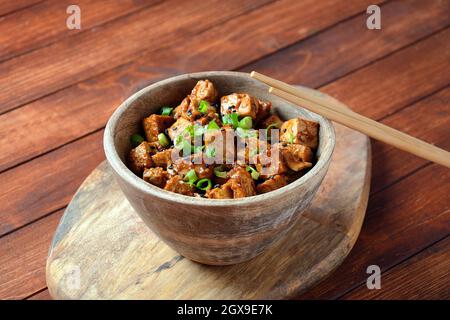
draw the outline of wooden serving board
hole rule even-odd
[[[289,298],[306,290],[326,276],[342,262],[353,246],[359,233],[365,214],[370,186],[371,160],[369,138],[335,123],[337,142],[333,159],[326,177],[310,207],[300,218],[286,236],[260,255],[247,262],[230,266],[207,266],[193,262],[181,256],[162,242],[140,219],[124,197],[112,176],[112,172],[105,162],[99,165],[83,183],[66,210],[57,229],[50,249],[46,267],[48,288],[53,298],[60,299],[266,299]]]

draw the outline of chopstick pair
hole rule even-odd
[[[348,127],[365,134],[370,137],[425,159],[450,168],[450,153],[447,151],[430,144],[357,113],[349,109],[343,104],[335,100],[320,96],[309,90],[292,86],[254,71],[252,71],[250,76],[270,86],[269,91],[275,95],[327,118]]]

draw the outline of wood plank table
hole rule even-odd
[[[317,88],[339,99],[356,111],[445,149],[450,150],[450,55],[449,0],[351,0],[299,1],[295,0],[165,1],[160,0],[76,1],[81,11],[81,30],[68,30],[66,8],[73,2],[64,0],[0,0],[0,299],[50,299],[45,280],[45,263],[51,239],[62,213],[81,182],[104,158],[102,143],[103,128],[112,111],[131,93],[160,79],[183,73],[207,70],[259,71],[286,82]],[[367,214],[359,239],[347,259],[328,278],[297,299],[450,299],[450,170],[372,140],[373,163],[371,191]],[[377,3],[381,9],[381,30],[370,30],[366,28],[367,6]],[[378,265],[382,270],[381,290],[368,290],[366,285],[368,265]]]

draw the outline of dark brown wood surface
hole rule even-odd
[[[80,1],[82,30],[65,30],[65,1],[12,1],[0,0],[0,186],[0,299],[46,298],[45,262],[52,235],[65,207],[82,181],[103,160],[102,139],[103,128],[110,114],[123,100],[138,89],[160,79],[182,73],[207,70],[256,70],[289,83],[311,86],[336,97],[356,111],[446,149],[450,150],[450,38],[448,0],[348,1],[282,1],[223,1],[121,1],[119,5],[104,1]],[[449,170],[374,141],[373,150],[372,187],[367,214],[359,239],[347,259],[329,278],[299,298],[346,299],[369,298],[449,298],[448,264],[450,213]],[[382,271],[382,289],[372,293],[366,287],[366,267],[372,264],[379,265]],[[375,3],[381,6],[382,30],[366,29],[366,6]]]

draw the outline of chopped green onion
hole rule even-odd
[[[191,170],[187,172],[184,178],[184,179],[188,184],[193,185],[198,179],[198,178],[194,169],[191,169]]]
[[[200,136],[205,132],[205,128],[203,126],[196,124],[192,125],[190,125],[185,128],[184,131],[190,135],[191,137]]]
[[[196,187],[201,190],[205,191],[211,189],[212,185],[211,179],[205,178],[200,180],[196,183]],[[206,187],[205,185],[206,182]]]
[[[251,177],[255,180],[259,180],[258,179],[260,175],[260,173],[254,168],[250,166],[248,166],[247,165],[246,170],[251,173]]]
[[[165,106],[161,108],[161,115],[168,116],[170,115],[173,109],[172,107]]]
[[[237,135],[242,138],[246,138],[257,137],[257,131],[252,129],[243,129],[239,127],[235,129]]]
[[[133,148],[134,148],[140,145],[144,140],[144,139],[141,135],[137,134],[133,134],[132,136],[131,134],[130,140]]]
[[[249,116],[247,116],[245,117],[239,121],[239,125],[238,126],[243,129],[251,129],[253,125],[252,118]]]
[[[207,147],[205,151],[206,156],[209,158],[214,158],[216,155],[216,151],[215,147]]]
[[[166,147],[170,144],[169,140],[165,134],[164,133],[160,133],[159,135],[158,133],[158,140],[161,145],[161,146]]]
[[[230,124],[234,127],[232,128],[235,129],[238,127],[239,123],[239,115],[236,113],[232,113],[230,114],[225,114],[222,118],[222,122],[225,124]]]
[[[204,114],[207,112],[209,105],[209,103],[207,101],[203,100],[202,99],[199,105],[199,111]]]
[[[196,154],[194,153],[201,152],[204,148],[206,146],[191,146],[192,153],[193,153]]]
[[[292,144],[293,142],[294,144],[295,135],[293,133],[289,133],[289,138],[288,142]]]
[[[181,134],[176,137],[175,142],[174,144],[175,148],[183,150],[189,150],[191,149],[191,145],[190,142],[185,139],[184,138]]]
[[[216,176],[220,178],[226,178],[227,176],[227,172],[225,171],[223,171],[223,167],[222,166],[218,166],[214,168],[214,172],[215,176]]]
[[[210,121],[207,127],[207,130],[216,130],[220,129],[219,125],[214,121],[216,120],[211,120],[213,121]]]

